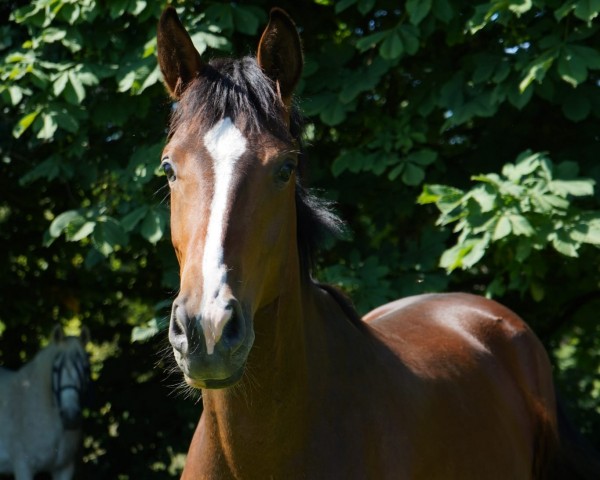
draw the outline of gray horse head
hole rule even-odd
[[[88,355],[85,350],[85,345],[89,340],[89,331],[84,327],[80,337],[64,335],[61,327],[57,325],[52,334],[52,342],[56,348],[56,354],[53,361],[52,370],[52,389],[56,405],[59,411],[62,422],[65,429],[80,429],[82,418],[82,409],[83,403],[90,386],[90,372]]]

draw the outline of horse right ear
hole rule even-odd
[[[164,78],[165,84],[169,92],[174,99],[179,99],[188,85],[202,70],[202,61],[199,53],[194,46],[190,36],[181,23],[176,12],[173,7],[167,7],[163,12],[159,21],[157,32],[157,49],[159,66]]]
[[[294,90],[301,76],[303,65],[303,57],[301,43],[295,24],[286,12],[276,7],[271,10],[269,22],[262,35],[258,46],[257,59],[258,64],[277,86],[278,94],[286,107],[290,107]]]
[[[57,324],[53,329],[51,335],[51,339],[53,343],[59,343],[63,341],[64,337],[64,333],[62,328],[61,325]]]

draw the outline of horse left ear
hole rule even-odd
[[[64,333],[62,328],[61,325],[57,324],[53,329],[51,335],[51,339],[53,343],[59,343],[63,341],[64,337]]]
[[[258,63],[265,73],[276,83],[280,97],[286,106],[290,107],[293,92],[301,76],[303,65],[303,57],[300,39],[295,24],[286,12],[279,8],[273,8],[270,13],[270,20],[261,37],[258,48],[257,59]]]
[[[167,7],[162,13],[157,30],[157,49],[159,66],[164,78],[165,85],[174,99],[179,99],[188,85],[202,70],[202,61],[199,53],[194,46],[188,33],[181,23],[176,12],[173,7]]]

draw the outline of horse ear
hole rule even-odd
[[[85,347],[86,344],[90,342],[91,338],[90,332],[87,326],[82,326],[81,329],[80,336],[80,340]]]
[[[62,328],[60,324],[57,324],[53,329],[51,335],[51,339],[53,343],[59,343],[63,341],[64,337],[64,333]]]
[[[163,12],[159,21],[157,32],[157,49],[159,66],[164,78],[165,85],[174,99],[179,99],[187,86],[202,70],[202,61],[199,53],[194,46],[190,36],[181,23],[176,12],[173,7],[167,7]]]
[[[276,83],[280,97],[286,106],[290,106],[293,92],[301,76],[303,65],[303,57],[300,39],[295,24],[285,11],[279,8],[273,8],[270,13],[270,20],[261,37],[259,44],[257,58],[258,63],[265,73]]]

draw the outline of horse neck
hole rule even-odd
[[[22,387],[27,389],[27,395],[35,399],[36,402],[43,402],[50,405],[53,404],[52,389],[52,370],[53,360],[56,353],[56,349],[52,344],[37,353],[33,359],[19,370],[20,384]]]
[[[263,465],[272,464],[275,471],[281,459],[302,458],[312,426],[319,415],[318,409],[331,376],[339,368],[330,363],[337,358],[357,358],[359,350],[356,346],[357,331],[334,299],[315,284],[297,279],[296,283],[283,290],[277,301],[260,311],[254,320],[256,339],[248,361],[247,372],[240,385],[222,390],[203,390],[204,411],[202,420],[204,429],[212,432],[202,438],[219,443],[211,447],[223,454],[231,468],[252,465],[255,469],[257,460]]]

